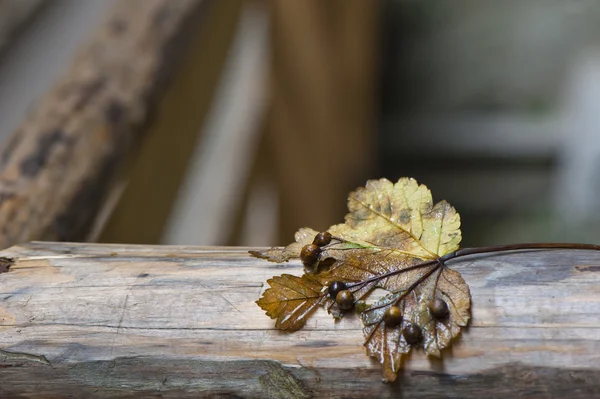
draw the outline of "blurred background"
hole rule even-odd
[[[600,2],[593,0],[373,0],[167,0],[173,12],[184,5],[198,15],[176,53],[161,53],[174,71],[164,77],[166,88],[148,110],[137,139],[132,140],[101,204],[84,236],[54,234],[49,237],[123,243],[203,245],[280,245],[290,242],[296,229],[306,225],[320,230],[343,220],[347,193],[371,178],[412,176],[432,190],[435,201],[445,199],[455,206],[463,218],[463,246],[542,241],[599,242],[600,139]],[[109,23],[117,3],[137,4],[120,13],[133,20],[145,17],[139,9],[150,6],[142,0],[0,0],[0,137],[9,153],[11,136],[27,134],[21,126],[48,103],[38,102],[62,80],[69,80],[74,60]],[[35,183],[12,176],[6,168],[0,171],[0,182],[19,187]],[[117,58],[127,64],[126,53]],[[39,238],[34,233],[18,237]]]

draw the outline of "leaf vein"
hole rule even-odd
[[[390,224],[394,227],[404,232],[425,251],[431,256],[426,259],[434,259],[438,256],[433,253],[423,246],[423,245],[418,238],[414,236],[411,232],[403,228],[402,226],[395,223],[388,218],[387,219],[384,215],[368,206],[363,202],[359,200],[355,197],[350,197],[354,200],[367,210],[378,216]]]

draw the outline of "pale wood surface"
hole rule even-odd
[[[600,397],[600,253],[585,251],[534,251],[474,257],[452,263],[471,287],[473,303],[473,322],[454,347],[446,352],[443,361],[427,359],[420,350],[409,357],[397,384],[381,383],[379,365],[364,355],[360,322],[353,316],[336,323],[320,308],[302,331],[290,334],[273,330],[273,323],[255,304],[271,275],[302,272],[297,262],[279,265],[249,257],[245,248],[216,248],[33,243],[0,251],[0,256],[13,260],[8,273],[1,274],[0,313],[0,398],[27,392],[26,397],[206,397],[212,395],[265,398],[320,397],[479,397],[486,391],[488,397],[515,398],[581,398]]]
[[[85,240],[93,227],[96,215],[107,197],[119,166],[146,125],[187,42],[187,32],[191,25],[197,25],[202,14],[203,0],[130,0],[119,2],[101,27],[81,50],[64,77],[40,101],[3,149],[0,161],[0,248],[34,239]]]

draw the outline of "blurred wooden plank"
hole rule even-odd
[[[97,212],[110,188],[120,164],[127,156],[168,82],[187,41],[187,33],[191,25],[197,24],[202,12],[202,0],[130,0],[119,3],[101,28],[88,44],[84,46],[65,75],[41,101],[15,133],[0,157],[0,222],[3,227],[0,233],[0,248],[32,239],[84,239],[91,229]]]
[[[258,1],[250,0],[244,2],[219,80],[218,88],[212,96],[210,109],[203,124],[190,165],[162,238],[160,244],[193,245],[224,245],[235,224],[235,212],[241,208],[243,186],[253,184],[248,181],[250,169],[255,158],[259,142],[258,137],[264,122],[264,113],[266,106],[266,81],[269,49],[268,32],[268,18],[264,5]],[[255,245],[268,245],[273,241],[267,238],[263,240]],[[226,3],[230,12],[234,3],[230,1]],[[258,216],[259,224],[269,224]]]
[[[279,244],[289,240],[298,226],[305,225],[324,228],[339,220],[345,212],[344,203],[347,193],[359,185],[374,173],[374,154],[377,138],[375,115],[377,100],[375,84],[377,62],[379,1],[340,1],[324,2],[319,0],[287,1],[270,0],[273,50],[271,83],[273,98],[266,130],[263,151],[270,153],[272,175],[279,192],[280,213]]]
[[[19,29],[23,27],[27,22],[41,7],[48,0],[2,0],[0,3],[0,52],[11,43]]]
[[[0,313],[0,396],[37,398],[60,397],[152,397],[175,398],[220,397],[267,398],[344,397],[481,398],[482,394],[495,398],[600,398],[600,295],[600,254],[592,251],[524,251],[467,258],[450,264],[464,276],[472,291],[473,322],[441,360],[427,358],[420,349],[409,355],[397,384],[382,384],[378,364],[364,354],[360,321],[350,316],[337,323],[320,308],[302,330],[289,335],[273,329],[273,323],[255,303],[265,288],[266,278],[283,273],[301,274],[302,266],[297,262],[279,265],[248,257],[247,248],[32,243],[0,252],[2,259],[11,259],[9,272],[0,275],[2,286]]]
[[[190,164],[206,118],[213,105],[214,98],[237,27],[244,1],[240,0],[212,1],[204,10],[203,20],[190,33],[191,42],[171,85],[163,97],[153,116],[153,124],[149,129],[136,159],[131,165],[126,177],[128,184],[113,212],[110,216],[99,240],[103,242],[114,242],[156,244],[160,243]]]

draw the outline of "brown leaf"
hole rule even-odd
[[[299,257],[303,248],[310,244],[303,253],[303,261],[307,267],[302,279],[287,275],[269,280],[271,287],[258,302],[270,317],[277,318],[276,327],[284,329],[297,329],[303,325],[308,314],[320,303],[335,317],[342,317],[344,312],[328,294],[328,286],[335,282],[344,283],[355,301],[367,299],[374,288],[382,288],[390,293],[371,306],[361,310],[367,353],[380,361],[385,380],[394,381],[400,366],[401,356],[413,347],[423,347],[427,354],[437,356],[469,321],[470,296],[468,287],[458,273],[447,268],[441,257],[458,249],[461,238],[459,214],[445,200],[434,205],[429,189],[410,178],[402,178],[395,184],[385,179],[373,180],[350,194],[348,200],[349,211],[343,224],[331,226],[327,231],[332,236],[330,241],[314,240],[317,232],[305,227],[296,234],[296,242],[284,248],[274,248],[252,254],[278,263]],[[398,306],[403,316],[401,323],[386,325],[385,313],[391,306]],[[409,327],[418,332],[419,340],[413,339],[408,342],[404,335]],[[443,311],[434,316],[431,307],[436,298]],[[305,287],[301,291],[297,285]]]
[[[321,291],[324,287],[311,275],[306,274],[301,277],[288,274],[285,274],[271,278],[266,282],[272,287],[265,291],[262,297],[256,302],[271,318],[276,319],[276,328],[284,330],[297,330],[304,326],[307,317],[314,309],[319,304]]]
[[[387,251],[367,248],[346,250],[333,248],[326,248],[322,256],[336,259],[335,263],[327,270],[315,273],[315,277],[325,286],[334,281],[341,281],[347,283],[356,300],[362,300],[375,288],[379,287],[391,291],[399,291],[407,288],[418,276],[426,266],[421,266],[424,260],[417,258],[411,258],[393,251]],[[325,302],[326,309],[336,317],[342,317],[343,313],[334,301]]]
[[[410,350],[411,346],[422,347],[428,355],[440,357],[440,351],[450,345],[451,340],[460,333],[460,328],[467,325],[469,318],[470,296],[468,287],[459,273],[439,264],[428,267],[415,278],[413,286],[406,290],[387,295],[374,304],[360,315],[364,325],[365,346],[369,355],[377,358],[382,365],[382,371],[385,379],[389,381],[395,380],[398,369],[401,354],[406,353]],[[398,306],[401,310],[403,316],[402,323],[394,327],[386,326],[384,315],[391,306]],[[407,342],[401,332],[412,323],[421,329],[423,337],[418,343],[412,345]],[[430,307],[435,298],[442,299],[448,306],[449,312],[448,316],[440,319],[433,316]]]
[[[288,260],[298,258],[301,250],[303,246],[311,243],[317,233],[315,230],[308,228],[301,228],[295,235],[296,242],[293,243],[284,248],[278,247],[274,247],[268,250],[262,251],[249,251],[253,256],[273,262],[280,263],[290,261]]]
[[[366,339],[364,344],[369,355],[377,358],[382,366],[382,375],[386,381],[394,381],[400,366],[401,359],[401,355],[410,351],[410,347],[403,338],[401,332],[402,325],[394,327],[386,326],[385,321],[382,321],[386,311],[398,298],[401,294],[388,294],[375,303],[361,314],[361,318],[364,326],[363,331]]]

